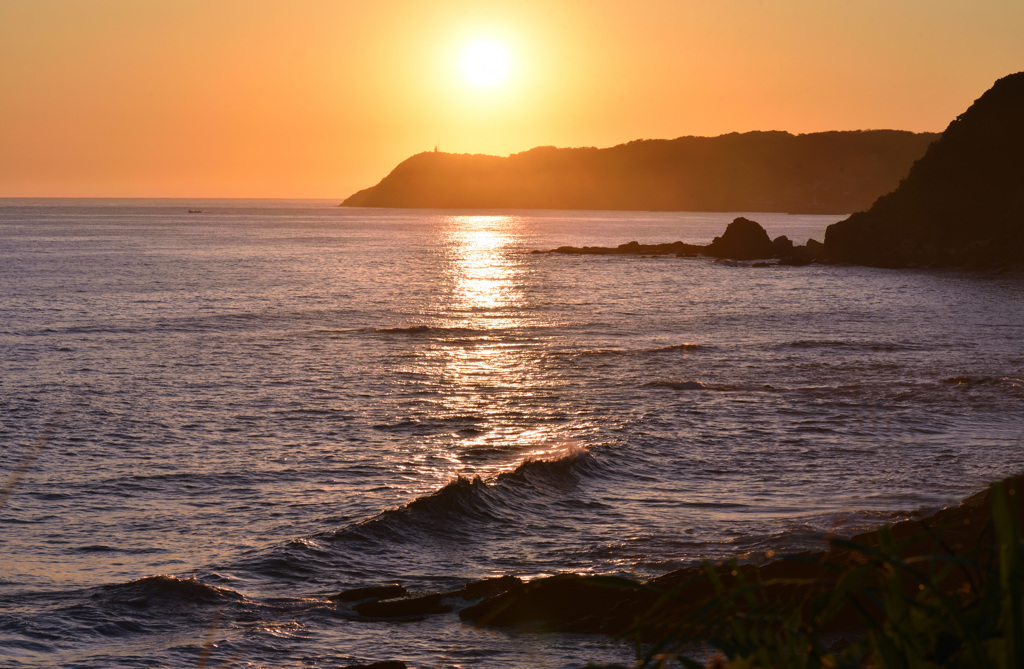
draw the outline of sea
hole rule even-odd
[[[565,668],[634,660],[636,649],[628,639],[473,627],[452,613],[400,620],[368,620],[329,596],[349,588],[399,582],[412,591],[445,591],[485,577],[510,574],[528,580],[559,573],[610,574],[643,579],[706,560],[737,559],[822,547],[828,536],[846,536],[957,502],[999,478],[1024,471],[1024,275],[1008,273],[842,266],[762,267],[697,258],[533,254],[556,246],[670,242],[707,243],[740,214],[800,244],[843,217],[750,212],[460,211],[339,208],[332,200],[16,200],[0,200],[0,666],[90,668],[168,667],[327,668],[395,659],[417,668],[496,667]]]

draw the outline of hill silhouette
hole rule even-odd
[[[1002,78],[953,121],[919,161],[914,164],[896,190],[878,199],[873,206],[827,228],[825,250],[830,259],[866,265],[894,267],[917,265],[985,268],[1024,267],[1024,71]]]
[[[429,208],[503,208],[695,211],[771,211],[797,213],[846,213],[867,208],[879,195],[892,190],[938,134],[890,130],[827,132],[795,135],[782,131],[734,133],[713,137],[682,137],[671,140],[638,140],[606,149],[541,147],[505,157],[434,152],[417,154],[401,163],[377,185],[350,196],[341,206]]]

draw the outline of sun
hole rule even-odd
[[[507,51],[500,43],[489,40],[481,40],[469,44],[462,53],[461,62],[462,73],[472,85],[482,88],[493,88],[499,85],[507,78],[510,68],[510,59]]]

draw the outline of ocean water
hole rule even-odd
[[[630,645],[601,637],[474,629],[453,613],[405,622],[368,621],[327,597],[345,588],[399,581],[414,590],[440,590],[501,573],[529,578],[565,572],[652,576],[701,560],[818,547],[823,533],[848,534],[956,501],[1024,465],[1024,279],[1021,275],[825,266],[754,268],[699,259],[565,256],[528,252],[565,245],[711,241],[736,214],[609,212],[461,212],[341,209],[326,201],[61,201],[7,200],[0,202],[0,481],[9,495],[0,510],[0,667],[328,667],[395,658],[415,667],[580,667],[588,661],[630,661]],[[802,242],[842,217],[746,213],[770,232]]]

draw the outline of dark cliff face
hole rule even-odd
[[[449,208],[498,208],[809,212],[814,213],[844,213],[865,208],[880,194],[891,190],[937,135],[881,130],[792,135],[784,132],[734,133],[717,137],[683,137],[672,140],[640,140],[606,149],[541,147],[507,157],[423,153],[406,160],[376,186],[356,193],[342,204],[349,206]]]
[[[965,112],[952,122],[894,191],[878,199],[871,208],[829,227],[826,234],[826,253],[834,260],[884,267],[927,266],[960,266],[978,268],[1024,267],[1024,72],[1001,78]]]

